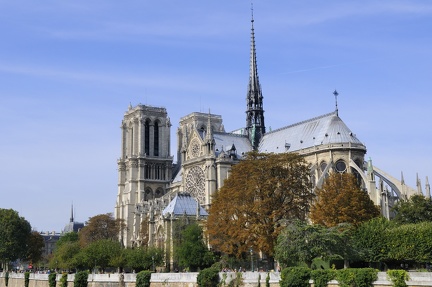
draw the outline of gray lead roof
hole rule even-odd
[[[162,213],[165,217],[167,214],[171,214],[174,216],[189,215],[187,216],[197,215],[197,206],[198,202],[188,193],[178,193],[174,198],[163,211]],[[200,206],[199,209],[200,216],[209,216],[205,209]]]
[[[279,153],[289,151],[297,151],[315,146],[337,143],[347,143],[363,145],[361,141],[357,138],[339,117],[336,111],[331,113],[314,118],[269,132],[265,134],[259,146],[259,151],[264,152],[268,152]]]

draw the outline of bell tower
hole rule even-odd
[[[123,230],[120,235],[121,240],[124,246],[130,247],[134,245],[139,238],[140,225],[142,220],[141,215],[137,210],[137,206],[141,203],[161,197],[166,193],[172,178],[172,170],[173,158],[170,154],[170,130],[171,124],[165,108],[155,107],[143,105],[138,105],[135,107],[130,106],[124,117],[121,127],[122,133],[121,156],[118,160],[118,192],[115,213],[115,218],[124,220],[126,226]]]

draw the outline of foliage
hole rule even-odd
[[[31,231],[31,227],[29,222],[23,217],[19,216],[18,212],[12,209],[4,209],[0,208],[0,263],[6,264],[11,261],[19,259],[25,258],[27,247],[28,239],[30,235]]]
[[[118,235],[124,227],[123,221],[114,219],[112,212],[105,214],[100,214],[90,218],[86,223],[86,226],[80,231],[79,235],[79,239],[82,246],[86,246],[93,242],[104,239],[115,241],[118,241]]]
[[[275,258],[279,261],[282,266],[292,266],[298,263],[304,262],[310,267],[314,259],[319,257],[325,260],[336,259],[343,259],[349,256],[350,252],[349,244],[347,244],[349,239],[348,230],[342,226],[327,228],[321,225],[310,225],[302,221],[295,221],[287,226],[278,237],[277,243],[275,249]]]
[[[62,275],[60,279],[60,287],[67,287],[67,275],[69,274],[65,273],[62,273]]]
[[[57,242],[56,243],[56,248],[57,248],[68,242],[76,242],[79,240],[78,233],[72,232],[68,232],[61,236]]]
[[[29,286],[30,276],[30,272],[25,272],[24,275],[24,283],[25,285],[23,286],[27,287]]]
[[[388,229],[391,228],[391,224],[386,218],[382,217],[378,217],[366,222],[364,222],[361,224],[354,230],[351,241],[353,247],[356,251],[359,259],[366,262],[382,262],[388,257],[388,253],[386,241],[384,240],[386,237],[385,235]]]
[[[150,287],[151,273],[153,272],[146,270],[139,272],[136,277],[136,287]]]
[[[149,247],[150,248],[144,248],[140,248],[128,249],[124,250],[126,258],[126,263],[125,267],[129,267],[137,272],[144,270],[153,270],[153,266],[158,266],[163,264],[163,256],[164,254],[162,249]]]
[[[210,252],[205,243],[202,236],[203,232],[201,227],[196,223],[188,225],[181,235],[181,240],[178,246],[175,247],[175,253],[178,260],[179,265],[183,267],[188,267],[191,271],[195,271],[201,268],[205,268],[210,266],[214,261],[212,253]]]
[[[230,281],[228,285],[230,287],[236,287],[243,286],[243,281],[242,272],[236,272],[235,274],[235,278]]]
[[[209,267],[211,268],[206,268],[200,271],[197,277],[197,282],[198,286],[203,287],[214,287],[218,286],[219,282],[219,270],[216,268]]]
[[[272,257],[277,237],[287,221],[294,219],[305,219],[313,195],[310,180],[310,172],[304,158],[294,153],[271,154],[254,152],[246,154],[245,159],[232,167],[231,174],[225,181],[223,187],[214,195],[210,209],[207,224],[207,229],[211,246],[216,250],[239,257],[250,249],[259,250]]]
[[[395,216],[392,220],[397,223],[401,224],[414,223],[418,223],[426,221],[432,221],[432,199],[419,194],[411,196],[408,200],[401,200],[396,203],[392,210],[395,212]]]
[[[384,239],[388,245],[388,258],[394,260],[411,260],[417,262],[432,262],[432,222],[423,222],[416,224],[407,224],[394,227],[386,231],[386,236]]]
[[[77,260],[77,257],[81,250],[80,246],[78,241],[73,242],[69,241],[65,241],[58,245],[57,245],[52,257],[51,258],[49,264],[50,268],[55,269],[59,268],[62,269],[74,269],[81,260]]]
[[[32,262],[34,264],[38,262],[42,259],[43,250],[45,246],[45,244],[44,239],[40,233],[36,231],[32,231],[29,236],[28,238],[27,247],[27,254],[26,256],[28,261]]]
[[[87,287],[88,279],[88,275],[89,275],[88,271],[80,271],[75,274],[74,283],[74,287]]]
[[[104,270],[109,266],[112,266],[111,261],[112,259],[117,257],[121,254],[122,250],[121,245],[119,241],[114,241],[110,239],[103,239],[92,242],[82,250],[83,257],[85,264],[88,268],[98,267]]]
[[[369,197],[367,193],[360,188],[354,175],[347,173],[341,173],[333,172],[326,180],[321,188],[316,190],[317,200],[312,204],[311,208],[310,217],[313,223],[330,227],[343,223],[349,223],[354,225],[358,225],[363,222],[367,221],[380,215],[380,211]]]
[[[314,281],[314,286],[317,287],[327,287],[328,282],[335,279],[336,277],[336,270],[332,269],[321,269],[317,270],[312,270],[311,273],[311,279],[315,280]]]
[[[393,287],[406,287],[407,285],[406,281],[410,279],[408,272],[404,270],[388,270],[387,273],[387,275],[392,284]]]
[[[55,273],[50,273],[48,277],[49,287],[56,287],[56,278],[57,274]]]
[[[304,267],[289,267],[282,270],[281,275],[280,287],[309,287],[309,281],[311,277],[311,269]]]
[[[266,287],[270,287],[270,273],[267,273],[266,280],[266,286],[265,284]]]
[[[370,268],[348,268],[346,269],[338,270],[336,274],[336,278],[339,283],[339,286],[344,287],[371,287],[373,282],[377,280],[377,276],[378,272],[376,269]]]
[[[5,286],[7,287],[8,286],[9,278],[9,272],[6,272],[5,275]]]

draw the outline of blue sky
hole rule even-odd
[[[195,0],[121,1],[0,1],[0,136],[0,208],[14,208],[39,231],[60,231],[69,220],[72,201],[76,212],[75,220],[83,222],[96,214],[113,212],[117,193],[116,161],[120,154],[120,123],[128,105],[144,104],[166,107],[173,125],[171,130],[173,147],[170,152],[175,156],[176,132],[180,117],[196,111],[221,114],[227,131],[242,127],[245,122],[245,100],[249,66],[251,1],[201,1]],[[426,176],[432,176],[431,134],[432,48],[432,1],[382,1],[254,0],[254,12],[258,70],[263,91],[266,125],[274,129],[334,111],[333,90],[338,89],[339,115],[365,145],[375,165],[398,178],[403,170],[406,182],[414,187],[417,172],[424,185]]]

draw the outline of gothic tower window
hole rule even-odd
[[[154,127],[154,156],[159,156],[159,123],[157,122],[155,122]]]
[[[148,201],[149,200],[153,199],[153,194],[151,193],[153,193],[151,189],[149,188],[147,188],[145,192],[145,196],[144,200]]]
[[[145,123],[145,131],[144,142],[144,146],[145,154],[147,155],[151,154],[149,153],[150,149],[150,120],[146,120]]]

